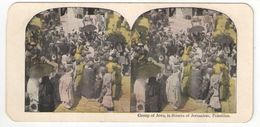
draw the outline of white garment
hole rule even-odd
[[[179,72],[176,72],[169,76],[166,82],[166,91],[167,99],[169,103],[175,106],[179,106],[180,105],[176,105],[178,101],[179,103],[181,100],[181,86],[179,76]]]
[[[67,64],[67,62],[69,58],[68,56],[64,54],[63,56],[62,54],[62,58],[61,62],[65,67]]]
[[[89,46],[88,48],[89,54],[86,56],[89,58],[93,58],[94,57],[95,51],[93,47]]]
[[[38,97],[39,93],[39,86],[40,82],[39,79],[41,78],[29,78],[27,85],[27,92],[29,96],[30,100],[30,105],[33,104],[35,104],[37,106],[39,102],[39,95]],[[38,109],[34,110],[29,110],[32,111],[38,111]]]
[[[202,48],[198,48],[197,46],[194,58],[197,59],[201,59],[203,54],[203,53],[201,49]]]

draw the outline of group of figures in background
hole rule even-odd
[[[109,111],[114,111],[114,100],[120,101],[122,94],[122,85],[129,85],[129,97],[130,107],[129,112],[162,112],[167,104],[171,106],[173,111],[180,110],[185,106],[187,101],[192,99],[199,103],[207,105],[217,112],[222,112],[222,107],[221,102],[229,100],[233,92],[230,92],[230,87],[236,77],[236,63],[237,58],[236,29],[231,19],[224,14],[212,10],[197,8],[172,8],[154,9],[143,14],[137,19],[131,31],[124,17],[113,11],[104,9],[90,8],[57,8],[44,11],[34,16],[27,26],[26,31],[25,54],[25,111],[34,112],[53,112],[60,105],[70,110],[77,106],[77,100],[84,98],[98,103]],[[127,84],[122,84],[124,77],[130,77],[130,82]]]

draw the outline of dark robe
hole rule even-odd
[[[190,97],[192,97],[194,99],[199,99],[201,95],[202,78],[201,70],[199,69],[192,69],[190,80],[189,93]]]
[[[39,111],[42,112],[50,112],[54,111],[54,106],[55,108],[54,101],[54,95],[53,86],[50,81],[48,76],[44,76],[46,77],[43,77],[42,81],[39,86]]]
[[[115,71],[115,77],[114,84],[112,84],[116,86],[115,87],[114,91],[111,92],[114,92],[113,96],[114,94],[113,98],[116,100],[118,100],[120,97],[122,91],[121,90],[121,86],[122,88],[121,84],[122,76],[121,77],[121,72],[119,68],[116,68]]]
[[[202,91],[200,92],[201,94],[199,98],[200,99],[204,100],[205,99],[206,99],[209,92],[210,80],[210,79],[204,76],[201,88],[200,90]]]
[[[145,112],[159,112],[160,110],[160,102],[159,104],[160,98],[160,87],[158,82],[157,82],[155,77],[150,77],[152,78],[149,78],[148,84],[146,88],[145,96],[146,98],[145,105],[146,109],[145,107]]]
[[[101,77],[96,77],[95,86],[94,98],[96,98],[96,99],[100,97],[102,88],[102,85],[103,81]]]
[[[95,87],[95,82],[96,76],[94,70],[95,69],[90,68],[86,68],[83,73],[83,76],[80,83],[81,89],[81,95],[85,97],[91,99],[89,98],[93,98],[95,93],[94,94],[95,90],[94,91]]]
[[[159,83],[160,87],[160,108],[163,108],[164,106],[167,102],[167,97],[165,89],[166,91],[166,84],[167,76],[163,75],[163,76],[159,78],[157,82]]]

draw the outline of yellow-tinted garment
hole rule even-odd
[[[221,16],[217,16],[217,22],[215,31],[213,33],[213,37],[216,37],[222,34],[229,35],[233,40],[235,44],[237,40],[236,36],[237,38],[237,34],[233,28],[227,28],[226,30],[226,24],[228,20],[228,17],[225,15],[219,15]]]
[[[106,65],[107,71],[108,73],[112,73],[114,71],[114,67],[121,67],[116,63],[112,62],[108,62]]]
[[[82,74],[84,69],[84,65],[82,62],[80,65],[79,63],[76,67],[76,74],[75,85],[78,86],[80,81],[82,77]]]
[[[120,15],[119,14],[114,12],[113,14],[108,14],[108,21],[107,19],[108,23],[107,25],[106,34],[114,33],[112,32],[116,31],[117,27],[117,24],[120,19]]]
[[[129,44],[130,46],[131,40],[131,31],[124,27],[120,27],[120,33],[123,33],[121,34],[125,37],[127,44]]]
[[[216,74],[220,74],[223,70],[225,67],[225,65],[224,64],[216,63],[213,67],[214,73]]]
[[[184,52],[182,56],[182,60],[185,61],[189,61],[190,57],[189,56],[190,50],[191,52],[191,47],[189,46],[190,47],[185,47]]]

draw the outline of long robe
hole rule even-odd
[[[49,79],[49,78],[50,77],[47,76],[43,77],[41,84],[40,82],[39,93],[39,111],[42,112],[50,112],[54,110],[54,89],[53,85]]]
[[[67,108],[71,108],[72,107],[74,103],[73,88],[73,82],[71,74],[73,72],[68,72],[64,74],[60,79],[59,89],[60,97],[61,101],[66,105],[63,105]]]
[[[95,93],[94,94],[95,85],[96,73],[95,75],[94,69],[90,68],[86,68],[83,73],[82,79],[80,84],[81,86],[81,95],[89,99],[93,98]]]
[[[97,75],[96,77],[95,86],[95,91],[94,98],[99,98],[101,94],[102,87],[103,81],[102,76]]]
[[[121,82],[122,78],[120,69],[116,68],[115,70],[114,68],[114,73],[112,73],[112,78],[114,74],[114,77],[112,87],[112,97],[117,100],[117,98],[118,100],[121,94]]]
[[[188,89],[190,82],[190,78],[192,67],[190,64],[188,64],[184,66],[183,70],[182,81],[181,85],[182,87],[181,86],[182,90],[182,94],[186,96],[188,91]]]
[[[190,80],[189,91],[190,98],[191,97],[195,99],[199,99],[199,98],[201,94],[201,89],[200,91],[202,82],[202,77],[201,70],[197,69],[192,69]]]
[[[136,111],[139,112],[144,112],[145,110],[145,86],[146,82],[145,84],[145,79],[136,79],[134,85],[134,92],[136,100]]]
[[[149,112],[159,112],[160,108],[160,102],[159,104],[160,100],[159,102],[160,96],[160,87],[158,82],[157,82],[155,77],[151,77],[150,79],[149,77],[149,80],[146,90],[145,94],[146,98],[146,103],[145,101],[146,108],[145,108],[146,110],[144,111]]]
[[[80,90],[79,92],[80,86],[79,86],[82,76],[82,75],[84,68],[85,65],[81,63],[81,64],[76,65],[76,72],[75,81],[74,90],[76,93],[77,94],[80,92]]]
[[[212,108],[216,109],[220,109],[221,108],[220,99],[220,94],[219,90],[220,86],[219,88],[220,83],[220,79],[219,75],[215,74],[211,76],[210,83],[211,90],[213,91],[213,95],[211,96],[209,104]]]
[[[181,106],[181,86],[179,76],[179,72],[176,72],[169,76],[166,82],[166,93],[168,102],[173,106],[179,108],[177,107]]]
[[[160,88],[160,103],[159,101],[160,105],[160,109],[161,108],[167,103],[167,97],[165,89],[166,89],[166,84],[167,76],[163,74],[162,76],[157,79],[158,84],[159,82]]]
[[[112,95],[112,75],[110,73],[106,73],[103,78],[103,89],[105,89],[105,93],[103,97],[102,104],[104,107],[109,108],[113,108],[114,104],[113,106]]]

